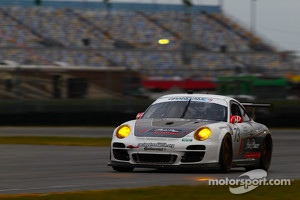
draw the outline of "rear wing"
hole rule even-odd
[[[272,106],[272,104],[268,103],[260,103],[262,104],[256,103],[240,103],[245,107],[250,107],[254,108],[261,107],[267,108]]]
[[[251,115],[254,121],[255,119],[255,114],[256,108],[271,108],[272,106],[272,104],[268,103],[241,103],[245,108]]]

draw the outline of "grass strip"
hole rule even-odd
[[[67,137],[47,136],[0,136],[0,144],[18,144],[39,145],[55,145],[76,146],[110,146],[111,140],[111,138],[91,138],[71,137]]]
[[[63,193],[35,194],[13,195],[0,195],[0,199],[4,199],[41,200],[67,200],[65,199],[80,200],[107,199],[112,200],[132,200],[139,199],[148,200],[161,199],[165,200],[200,199],[207,199],[211,200],[220,199],[241,200],[245,199],[266,200],[277,200],[288,199],[290,200],[299,199],[300,191],[299,189],[300,185],[300,181],[293,181],[292,185],[284,186],[259,186],[255,189],[246,193],[237,195],[230,193],[229,186],[224,185],[222,186],[212,186],[206,185],[188,186],[184,185],[168,186],[158,186],[145,188],[125,189],[104,190],[96,191],[69,192]]]

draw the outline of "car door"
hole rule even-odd
[[[251,118],[247,112],[240,104],[235,101],[232,101],[230,107],[230,111],[231,115],[237,116],[241,117],[242,121],[237,123],[231,124],[233,128],[233,135],[232,139],[233,143],[233,155],[234,159],[242,159],[244,156],[244,143],[253,133],[253,129],[252,122]]]

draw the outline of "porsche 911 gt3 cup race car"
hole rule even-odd
[[[149,106],[145,112],[138,114],[135,120],[127,121],[116,128],[113,133],[110,152],[110,162],[107,164],[117,171],[126,172],[132,171],[136,168],[177,169],[206,169],[215,168],[228,173],[232,167],[244,167],[247,171],[258,168],[268,170],[271,162],[273,143],[271,133],[265,125],[255,122],[250,114],[246,110],[247,107],[262,107],[269,106],[268,104],[242,103],[233,98],[219,95],[199,94],[172,94],[160,97]]]

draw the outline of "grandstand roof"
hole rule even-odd
[[[168,11],[172,10],[176,11],[180,11],[184,10],[185,6],[176,4],[160,4],[138,3],[112,3],[109,8],[106,4],[101,1],[100,2],[80,1],[68,1],[42,0],[42,6],[52,7],[59,8],[69,8],[92,9],[106,9],[108,8],[112,10],[127,10],[160,11]],[[0,0],[0,7],[11,6],[32,7],[37,5],[34,4],[34,0]],[[206,5],[193,5],[195,6],[189,7],[189,11],[204,11],[210,13],[221,12],[220,6]]]

